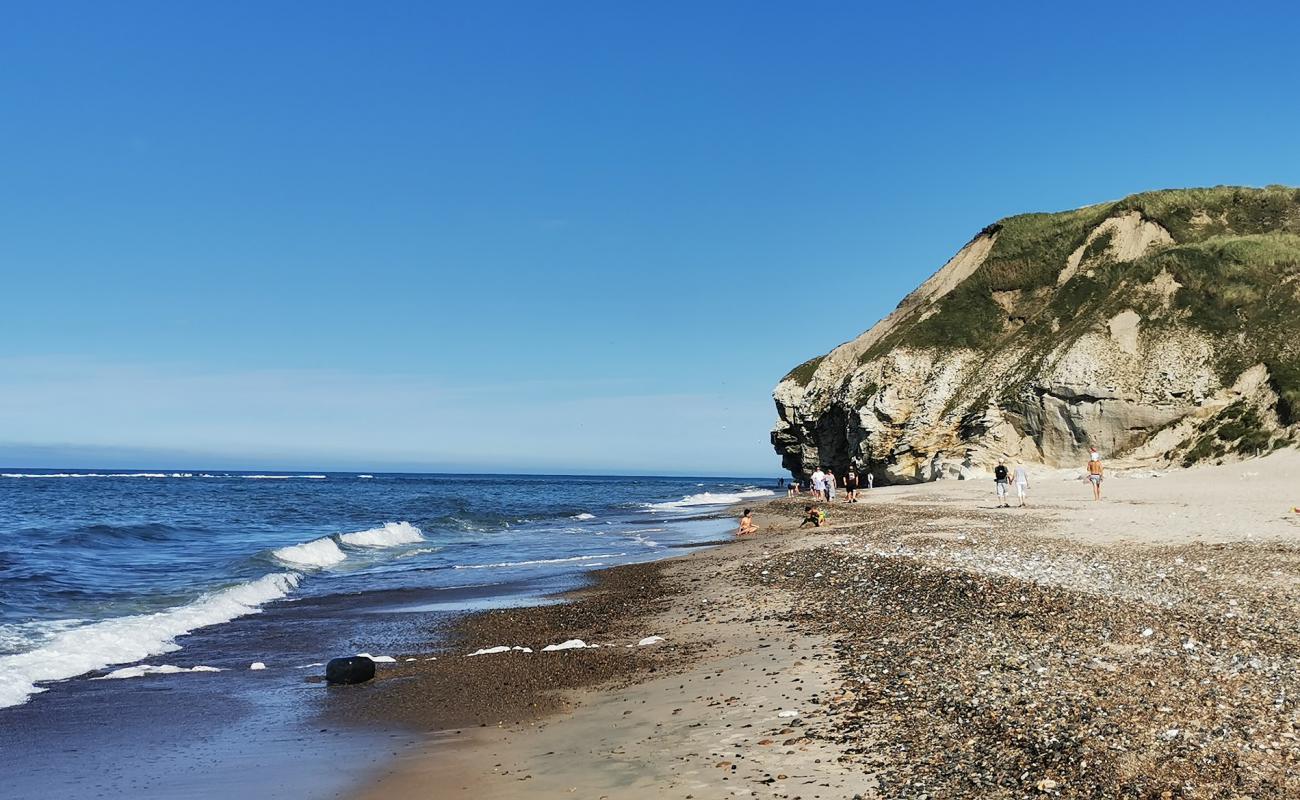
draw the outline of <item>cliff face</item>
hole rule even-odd
[[[773,390],[779,418],[770,437],[786,468],[800,476],[821,465],[870,471],[882,482],[918,481],[988,469],[999,457],[1057,466],[1082,463],[1092,442],[1108,457],[1150,465],[1185,464],[1253,455],[1296,442],[1300,428],[1300,188],[1220,188],[1153,192],[1058,214],[1030,214],[1008,218],[986,228],[885,318],[861,336],[792,370]]]

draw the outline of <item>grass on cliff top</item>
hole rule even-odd
[[[1134,195],[1117,201],[1054,214],[1028,214],[1009,217],[983,231],[998,237],[983,265],[962,284],[939,301],[937,311],[923,320],[904,325],[861,356],[864,363],[897,346],[986,349],[994,348],[1006,332],[1005,312],[993,299],[993,292],[1047,290],[1050,294],[1045,309],[1069,321],[1091,302],[1105,299],[1130,271],[1130,265],[1103,264],[1091,276],[1081,274],[1059,289],[1055,283],[1070,254],[1085,243],[1090,232],[1108,217],[1134,210],[1168,228],[1178,245],[1163,251],[1173,263],[1200,277],[1185,285],[1184,305],[1213,315],[1206,323],[1221,329],[1230,327],[1224,317],[1234,304],[1257,305],[1258,294],[1274,282],[1265,272],[1291,262],[1295,234],[1300,234],[1300,189],[1274,186],[1263,189],[1232,187],[1157,191]],[[1098,236],[1086,252],[1095,266],[1109,243],[1109,236]],[[1189,295],[1200,292],[1206,297],[1195,299]]]
[[[792,380],[802,387],[808,385],[821,362],[824,360],[825,356],[818,356],[803,363],[793,369],[782,378],[782,382]]]
[[[1113,207],[1116,211],[1137,210],[1146,218],[1156,222],[1168,230],[1175,241],[1180,243],[1227,234],[1247,235],[1274,232],[1300,233],[1300,188],[1273,185],[1260,189],[1245,187],[1222,186],[1210,188],[1163,190],[1133,195],[1115,203]]]

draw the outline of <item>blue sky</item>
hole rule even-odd
[[[768,439],[771,386],[792,366],[864,331],[986,224],[1012,213],[1070,208],[1159,187],[1300,182],[1300,70],[1293,56],[1300,16],[1287,5],[1095,4],[623,3],[69,3],[8,6],[0,51],[0,463],[27,466],[275,467],[777,474]]]

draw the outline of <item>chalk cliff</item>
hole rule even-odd
[[[819,465],[872,471],[880,482],[906,482],[983,473],[1000,457],[1062,467],[1083,462],[1091,442],[1112,460],[1161,466],[1246,457],[1296,443],[1300,433],[1300,189],[1273,186],[1263,189],[1228,187],[1150,192],[1062,213],[1015,215],[987,227],[868,332],[791,370],[773,390],[779,418],[770,438],[788,471],[805,475]]]

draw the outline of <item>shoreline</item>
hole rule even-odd
[[[1098,792],[1161,797],[1286,797],[1300,791],[1294,767],[1300,754],[1300,636],[1292,622],[1300,608],[1300,523],[1283,497],[1300,475],[1300,454],[1284,453],[1259,462],[1182,472],[1155,480],[1109,480],[1107,502],[1087,503],[1076,481],[1034,486],[1031,509],[994,509],[980,481],[873,489],[859,505],[833,505],[830,528],[795,531],[804,497],[754,503],[763,530],[754,538],[634,568],[648,591],[634,602],[606,571],[575,603],[513,611],[514,620],[476,613],[474,645],[490,647],[495,631],[538,631],[539,641],[584,629],[626,645],[634,634],[666,636],[667,642],[649,647],[447,658],[443,681],[484,685],[496,669],[523,688],[527,714],[504,714],[455,733],[434,733],[370,777],[363,797],[512,797],[524,790],[541,797],[958,797],[1093,796]],[[1229,518],[1218,503],[1221,489],[1238,499]],[[451,663],[473,661],[480,675],[466,679]],[[432,732],[438,714],[405,720]],[[565,668],[530,673],[544,658]],[[378,714],[371,724],[391,724],[401,717]]]

